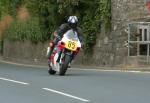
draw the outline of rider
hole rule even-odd
[[[62,37],[64,33],[65,33],[69,30],[72,29],[76,31],[78,35],[78,37],[82,45],[83,45],[83,37],[82,33],[83,35],[81,28],[78,27],[78,18],[75,16],[70,16],[68,19],[67,23],[62,24],[56,31],[55,29],[54,36],[53,44],[51,41],[50,45],[50,49],[51,49],[48,54],[48,57],[49,59],[55,46],[56,44],[57,46],[58,41],[61,40]]]

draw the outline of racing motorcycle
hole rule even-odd
[[[49,59],[50,59],[48,73],[51,75],[57,74],[55,73],[58,72],[58,74],[62,76],[65,75],[66,72],[69,66],[69,65],[74,58],[75,55],[80,51],[81,47],[81,43],[78,37],[77,32],[71,29],[72,30],[68,30],[63,36],[61,40],[59,40],[59,41],[55,47],[54,46],[53,52]],[[49,48],[47,51],[48,53]]]

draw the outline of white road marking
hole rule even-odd
[[[72,98],[85,102],[89,102],[89,100],[77,97],[69,94],[65,93],[55,90],[47,88],[42,88],[42,89],[53,92],[54,93],[55,93],[66,96]]]
[[[0,80],[2,80],[12,82],[25,85],[29,85],[29,83],[22,82],[18,81],[5,78],[0,78]]]

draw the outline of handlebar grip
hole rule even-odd
[[[58,38],[56,39],[61,40],[61,37],[59,36],[56,37]]]

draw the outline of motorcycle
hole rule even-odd
[[[81,43],[78,37],[77,32],[71,29],[72,30],[68,30],[63,36],[61,40],[59,40],[59,41],[55,47],[54,46],[53,52],[49,59],[50,59],[48,73],[51,75],[57,74],[55,73],[58,72],[58,74],[62,76],[65,75],[66,72],[69,66],[69,65],[74,58],[76,54],[77,55],[81,48]],[[49,48],[47,51],[48,53]]]

